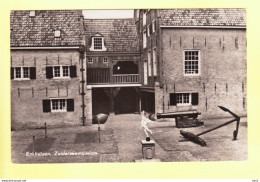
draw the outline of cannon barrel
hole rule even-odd
[[[163,118],[173,118],[186,116],[190,118],[197,118],[199,114],[200,115],[202,114],[196,110],[192,110],[190,111],[181,111],[177,112],[161,113],[157,113],[157,117],[158,119]]]

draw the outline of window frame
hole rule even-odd
[[[102,50],[103,45],[102,44],[103,41],[101,37],[93,37],[94,42],[93,40],[94,46],[93,44],[94,50]]]
[[[153,73],[152,63],[153,65],[152,60],[151,56],[152,58],[151,51],[152,50],[148,50],[147,52],[147,56],[148,68],[148,77],[150,77],[154,74]]]
[[[106,46],[105,48],[104,37],[98,33],[98,34],[92,37],[91,40],[92,38],[91,43],[91,47],[88,49],[91,51],[105,51],[107,50]],[[95,39],[101,39],[101,45],[102,45],[101,49],[95,49]]]
[[[60,112],[67,112],[67,99],[63,98],[50,98],[50,107],[51,111],[49,111],[53,113]],[[58,109],[55,109],[54,111],[53,106],[53,101],[58,101]],[[65,102],[64,107],[62,107],[66,109],[60,109],[61,100],[64,100]]]
[[[143,27],[146,26],[147,22],[146,21],[147,17],[147,13],[144,9],[142,19],[143,19],[142,23]]]
[[[183,50],[183,72],[184,76],[200,76],[201,74],[201,55],[200,50],[196,50],[192,49],[193,50]],[[193,61],[197,61],[198,63],[198,73],[186,73],[185,66],[186,61],[190,62]],[[198,52],[198,60],[185,60],[185,53],[188,52]]]
[[[146,49],[147,45],[147,35],[146,28],[143,32],[143,49]]]
[[[108,58],[106,57],[103,58],[103,63],[106,64],[108,64]],[[105,60],[106,60],[106,61],[105,62]]]
[[[145,60],[143,61],[144,73],[143,71],[144,75],[144,85],[148,85],[148,64],[147,60]]]
[[[192,93],[190,92],[179,92],[177,93],[176,94],[176,106],[188,106],[192,105]],[[189,101],[187,103],[183,101],[185,100],[184,95],[184,94],[189,94],[188,97]],[[178,103],[178,95],[180,95],[181,94],[182,99],[182,103]]]
[[[147,37],[150,37],[152,33],[150,31],[150,26],[152,24],[147,25]]]
[[[87,60],[88,58],[87,63],[89,64],[93,64],[94,63],[93,58],[88,57]],[[91,59],[91,63],[90,61]]]
[[[152,32],[153,34],[156,30],[155,26],[157,25],[155,25],[156,21],[155,18],[152,22]]]
[[[30,80],[30,67],[26,66],[20,66],[18,67],[13,67],[14,69],[14,80]],[[24,68],[28,68],[28,77],[26,78],[24,78]],[[16,69],[19,68],[21,69],[20,75],[21,73],[21,77],[19,78],[17,78],[16,74],[17,76],[17,72]]]
[[[155,46],[152,50],[152,56],[153,70],[153,75],[156,76],[157,76],[157,50]]]
[[[179,107],[178,106],[182,107],[189,106],[198,106],[199,104],[199,92],[187,91],[182,91],[184,92],[179,92],[169,93],[169,105],[171,106],[175,106]],[[184,94],[190,94],[188,95],[189,101],[187,102],[183,102],[185,101],[184,96]],[[182,94],[182,103],[178,102],[178,95],[181,94]]]
[[[56,65],[52,67],[53,75],[53,79],[62,79],[67,78],[65,79],[70,78],[71,78],[70,73],[70,66],[66,65]],[[60,76],[55,76],[55,67],[59,67],[59,72]],[[64,68],[62,67],[68,67],[68,75],[66,76],[64,76]]]

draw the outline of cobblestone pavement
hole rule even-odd
[[[15,163],[55,163],[110,162],[133,162],[142,159],[141,140],[144,140],[146,136],[140,126],[141,116],[138,114],[125,114],[110,117],[106,123],[101,126],[100,139],[99,143],[98,129],[97,125],[89,126],[79,126],[48,129],[48,138],[45,138],[44,129],[12,131],[12,161]],[[219,129],[204,135],[200,137],[207,142],[207,146],[203,147],[188,141],[186,142],[180,142],[180,129],[175,127],[174,119],[162,119],[157,122],[151,123],[147,126],[153,131],[151,138],[156,141],[155,148],[155,158],[159,159],[163,162],[192,161],[219,161],[242,160],[247,160],[247,118],[242,118],[239,129],[238,140],[232,141],[233,131],[235,128],[235,123],[223,127]],[[227,119],[215,119],[213,120],[204,120],[205,126],[201,127],[182,129],[191,132],[195,134],[210,128],[229,120]],[[33,147],[36,152],[36,156],[32,154]],[[35,146],[33,146],[33,136],[35,136]]]

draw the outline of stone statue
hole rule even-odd
[[[145,111],[142,111],[141,114],[142,117],[141,122],[141,129],[143,129],[148,139],[149,137],[150,139],[148,132],[151,134],[154,133],[148,128],[147,124],[150,123],[154,123],[152,120],[148,119],[146,114]]]

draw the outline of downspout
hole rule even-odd
[[[85,69],[84,68],[84,57],[85,47],[83,44],[82,49],[84,50],[81,54],[81,70],[80,68],[82,78],[80,82],[82,87],[81,93],[82,99],[82,106],[81,104],[82,110],[82,118],[83,126],[85,126],[85,122],[86,118],[85,113],[85,92],[84,87],[85,83],[84,74]]]
[[[86,48],[85,33],[83,16],[82,11],[79,11],[80,21],[80,26],[82,34],[82,44],[79,50],[80,52],[80,58],[81,66],[80,70],[81,74],[81,82],[80,80],[81,85],[81,89],[82,105],[81,104],[82,112],[82,122],[83,126],[85,126],[85,122],[86,118],[85,113],[85,106],[86,108],[85,101],[85,88],[84,90],[85,82],[84,74],[85,74],[84,64],[86,56],[85,57]]]

